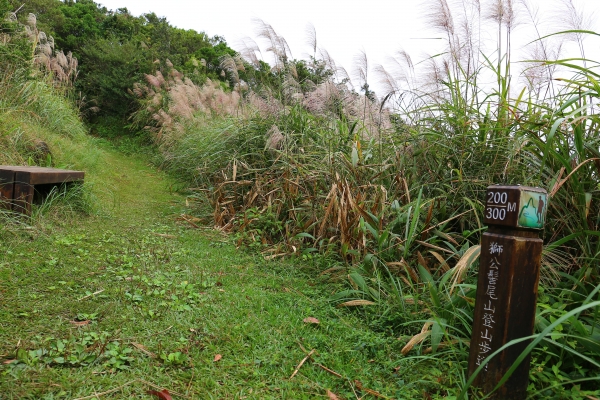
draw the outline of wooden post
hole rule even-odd
[[[14,199],[13,210],[27,215],[31,215],[31,206],[33,201],[34,191],[34,187],[31,183],[31,172],[27,171],[17,170],[15,174],[14,194],[13,192]]]
[[[0,169],[0,209],[12,210],[13,197],[14,187],[14,171],[8,170]]]
[[[487,188],[484,218],[484,223],[489,225],[488,231],[482,235],[479,273],[468,368],[469,376],[480,366],[483,360],[505,344],[514,339],[533,335],[542,247],[543,241],[539,239],[538,231],[544,227],[547,205],[547,194],[544,189],[520,186],[504,186],[494,185]],[[481,388],[485,394],[490,393],[513,363],[529,343],[525,341],[506,349],[490,360],[474,380],[473,386]],[[525,399],[528,382],[530,357],[527,357],[504,384],[492,395],[492,399]]]

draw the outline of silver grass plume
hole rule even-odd
[[[76,70],[78,67],[78,59],[74,57],[73,58],[72,52],[69,51],[67,55],[67,58],[69,62],[69,69],[72,71]]]
[[[529,43],[529,55],[530,59],[535,60],[533,66],[526,68],[523,74],[529,87],[539,98],[540,94],[540,87],[543,81],[554,96],[553,76],[556,69],[556,65],[544,62],[558,59],[561,51],[562,43],[554,46],[549,42],[547,38],[542,38],[539,28],[540,24],[539,13],[539,8],[534,6],[526,0],[520,0],[520,4],[522,8],[527,14],[536,33],[537,39],[534,43]]]
[[[505,9],[503,0],[494,0],[493,2],[487,10],[486,18],[500,24],[504,22],[504,18]]]
[[[594,25],[595,17],[594,13],[585,13],[583,9],[578,11],[573,2],[573,0],[561,0],[562,7],[564,11],[559,13],[558,18],[564,30],[586,30],[591,31],[595,29]],[[578,44],[582,58],[586,59],[583,41],[586,34],[579,32],[574,32],[567,35],[568,40],[575,42]]]
[[[389,68],[384,71],[389,75],[397,82],[393,85],[399,88],[400,86],[399,82],[403,82],[409,84],[409,80],[408,75],[413,72],[413,65],[412,60],[410,56],[407,52],[403,50],[398,50],[394,56],[388,57],[386,61],[391,67],[391,73]],[[384,79],[388,79],[387,77]]]
[[[261,54],[260,48],[253,39],[247,37],[242,40],[240,46],[239,45],[241,55],[247,62],[256,67],[259,67],[260,63],[259,58],[257,54]]]
[[[486,18],[495,22],[500,25],[504,25],[509,32],[517,25],[517,14],[514,5],[513,0],[494,0],[489,7],[485,16]]]
[[[306,33],[307,43],[311,48],[313,51],[313,56],[316,56],[317,48],[317,36],[315,27],[311,24],[308,24],[306,28]]]
[[[285,78],[282,83],[282,90],[287,99],[292,100],[298,100],[302,98],[297,96],[297,95],[301,93],[301,89],[300,85],[294,75],[290,72],[286,74]]]
[[[35,14],[29,12],[26,22],[30,27],[35,28],[37,24],[37,19]]]
[[[53,50],[51,46],[46,42],[47,43],[39,43],[36,48],[36,56],[39,55],[43,55],[48,57],[52,56]]]
[[[145,74],[144,76],[147,83],[154,87],[155,88],[159,89],[161,87],[161,83],[160,79],[156,76],[149,74]]]
[[[368,78],[368,73],[369,69],[368,58],[364,50],[361,50],[353,59],[354,63],[354,67],[353,72],[354,76],[358,81],[361,87],[367,84]]]
[[[454,35],[454,22],[450,8],[446,0],[433,0],[429,5],[428,9],[430,10],[426,16],[427,22],[433,27],[445,33],[450,37]]]
[[[296,67],[296,65],[292,63],[290,63],[289,67],[288,65],[289,72],[293,78],[297,80],[298,79],[298,75]]]
[[[273,154],[282,149],[284,140],[285,139],[283,135],[277,126],[273,125],[266,134],[267,136],[265,148],[267,150]]]
[[[274,68],[282,70],[287,63],[288,60],[292,58],[292,53],[286,40],[281,36],[276,33],[272,26],[260,19],[254,19],[253,22],[258,26],[257,31],[257,36],[267,41],[269,45],[266,50],[274,55],[276,64]]]
[[[240,79],[239,78],[238,70],[238,66],[235,59],[230,55],[226,54],[220,58],[220,66],[223,70],[227,72],[232,79],[234,83],[239,83]]]
[[[398,85],[395,77],[391,74],[381,65],[377,65],[373,68],[375,73],[378,78],[378,81],[383,88],[384,92],[384,97],[394,93],[398,92],[400,89]]]
[[[349,85],[349,87],[353,90],[355,89],[354,85],[349,73],[347,71],[344,67],[340,66],[336,68],[335,73],[336,78],[342,82],[344,82]]]
[[[55,55],[58,63],[63,69],[63,70],[67,70],[69,67],[69,63],[63,51],[61,51]]]
[[[33,41],[34,43],[37,39],[37,28],[33,28],[28,25],[26,25],[25,28],[25,33],[29,40]]]
[[[319,55],[320,59],[324,62],[327,67],[333,71],[337,71],[337,67],[335,61],[326,49],[320,48],[319,51]]]

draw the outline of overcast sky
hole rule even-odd
[[[342,65],[350,72],[353,65],[353,58],[361,51],[365,51],[371,65],[385,64],[386,58],[402,48],[416,61],[440,51],[444,41],[433,39],[442,35],[428,28],[425,15],[431,9],[431,1],[421,0],[303,0],[299,1],[269,0],[192,1],[180,0],[95,0],[113,11],[124,6],[135,16],[149,11],[165,17],[173,26],[205,32],[210,36],[217,35],[225,37],[230,47],[239,50],[240,40],[247,36],[256,39],[256,25],[252,20],[258,18],[271,25],[290,45],[294,58],[302,59],[312,52],[307,44],[306,28],[310,23],[315,27],[319,47],[326,49],[338,65]],[[572,1],[588,17],[600,17],[600,0],[528,0],[535,7],[539,7],[540,14],[542,34],[555,32],[560,26],[557,15],[565,15],[564,2]],[[533,40],[531,31],[524,24],[515,30],[514,40]],[[585,40],[589,54],[600,49],[600,40],[591,37]],[[482,12],[486,12],[496,0],[481,0]],[[491,27],[489,34],[495,38],[495,30]],[[596,31],[600,31],[599,26],[592,26]],[[521,16],[522,21],[526,21],[528,17]],[[516,4],[521,0],[512,0]]]

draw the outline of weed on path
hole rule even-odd
[[[374,333],[352,316],[333,307],[328,300],[328,285],[307,274],[307,269],[281,261],[270,261],[238,251],[225,237],[208,229],[196,229],[179,216],[185,213],[185,198],[168,190],[174,183],[135,157],[125,157],[107,148],[104,153],[106,167],[86,177],[96,198],[95,211],[88,216],[56,205],[28,224],[4,228],[0,232],[4,250],[0,255],[0,399],[109,399],[157,398],[148,392],[166,389],[173,398],[207,399],[242,398],[421,398],[426,391],[431,398],[444,396],[449,377],[434,366],[399,364],[401,343],[385,334]]]

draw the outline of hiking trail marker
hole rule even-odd
[[[490,227],[482,236],[479,272],[468,367],[469,376],[478,368],[487,357],[511,340],[533,335],[542,247],[543,241],[539,238],[538,231],[544,227],[547,207],[547,193],[544,189],[521,186],[506,186],[494,185],[487,188],[485,203],[484,223]],[[492,358],[482,369],[473,382],[473,386],[481,389],[486,394],[491,392],[516,359],[530,342],[525,341],[509,347]],[[525,399],[528,383],[530,359],[528,355],[521,363],[508,380],[492,395],[491,399]]]

